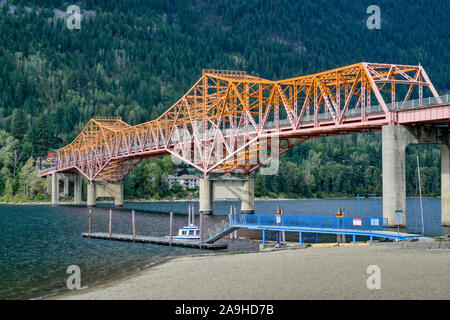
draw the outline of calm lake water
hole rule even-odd
[[[88,209],[84,207],[35,205],[0,205],[0,223],[2,232],[0,234],[0,299],[31,299],[59,293],[67,291],[66,282],[69,275],[66,272],[68,265],[78,265],[81,270],[81,286],[88,287],[139,271],[170,257],[179,255],[198,254],[198,250],[185,248],[160,246],[149,244],[139,244],[82,238],[80,233],[88,231]],[[137,234],[167,236],[169,227],[168,211],[175,211],[174,231],[186,224],[188,202],[147,202],[145,203],[126,203],[124,209],[114,209],[113,218],[113,232],[131,233],[131,219],[130,210],[135,208]],[[342,207],[346,209],[346,216],[382,216],[381,200],[361,200],[358,207],[356,199],[338,200],[303,200],[255,201],[255,211],[260,214],[274,214],[278,206],[283,206],[284,214],[327,216],[334,216],[338,209]],[[424,209],[425,233],[429,235],[438,235],[450,232],[449,228],[441,228],[440,199],[424,199],[423,205]],[[420,208],[418,199],[407,199],[407,227],[410,232],[421,232]],[[206,229],[220,223],[225,219],[233,203],[239,211],[239,202],[215,202],[214,207],[215,216],[205,217],[205,225]],[[108,206],[104,205],[93,209],[93,231],[108,231]],[[195,203],[197,213],[199,204]]]

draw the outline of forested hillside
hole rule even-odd
[[[450,1],[434,1],[378,0],[382,21],[381,30],[369,30],[366,26],[368,1],[338,0],[291,1],[285,0],[238,1],[162,0],[78,1],[74,3],[52,0],[34,1],[18,0],[10,1],[0,0],[0,25],[0,196],[5,200],[44,199],[48,197],[42,182],[34,177],[32,160],[71,142],[92,116],[119,116],[132,125],[156,118],[188,90],[200,76],[202,68],[232,69],[243,70],[272,80],[312,73],[363,61],[423,65],[440,95],[450,90],[450,54],[448,49],[450,26],[447,22],[450,5]],[[332,195],[352,195],[357,192],[381,194],[381,139],[378,133],[308,141],[283,156],[279,174],[275,177],[256,176],[256,196],[318,197]],[[158,198],[174,195],[164,181],[164,175],[174,173],[176,168],[166,159],[144,161],[126,178],[125,197]],[[420,154],[425,195],[440,195],[440,149],[433,147],[410,147],[407,160],[407,191],[409,195],[417,195],[415,153]],[[85,13],[79,30],[68,30],[62,14],[70,4],[77,4]]]

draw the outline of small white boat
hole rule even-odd
[[[180,240],[199,240],[200,238],[200,229],[196,226],[192,224],[191,225],[183,227],[184,228],[179,229],[178,235],[174,236],[173,239]]]
[[[182,227],[184,228],[179,229],[178,235],[174,236],[173,239],[178,240],[200,240],[200,229],[194,223],[195,217],[193,204],[189,204],[188,222],[188,226]]]

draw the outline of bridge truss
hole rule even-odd
[[[69,171],[80,171],[89,181],[121,181],[141,159],[171,154],[175,160],[182,161],[198,169],[206,176],[211,173],[230,172],[249,174],[305,140],[315,137],[379,130],[382,125],[398,123],[398,113],[408,108],[408,102],[415,97],[421,107],[425,88],[429,90],[437,103],[441,102],[438,94],[422,66],[369,63],[360,63],[311,75],[276,81],[269,80],[249,75],[242,71],[218,70],[203,70],[201,77],[185,95],[157,119],[133,126],[128,125],[119,118],[98,117],[91,119],[74,141],[57,151],[56,172]]]

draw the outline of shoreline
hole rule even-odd
[[[403,249],[380,245],[352,245],[350,246],[325,246],[300,249],[245,253],[241,254],[205,254],[173,257],[136,273],[82,290],[44,298],[45,300],[76,299],[86,300],[143,299],[180,299],[184,300],[217,299],[395,299],[450,299],[450,279],[447,275],[450,262],[449,250]],[[366,285],[368,275],[366,270],[369,265],[378,265],[382,273],[381,290],[369,290]],[[341,269],[337,273],[336,264]]]
[[[83,288],[77,290],[64,292],[35,298],[31,300],[59,300],[69,298],[83,294],[92,293],[104,289],[116,286],[138,277],[144,275],[148,272],[152,271],[153,269],[168,263],[175,260],[185,258],[194,258],[204,256],[215,256],[226,255],[226,252],[220,253],[210,253],[198,254],[175,256],[168,256],[161,259],[152,263],[147,267],[129,274],[122,275],[114,279],[106,280],[105,282],[93,285],[91,287]]]
[[[253,200],[258,201],[299,201],[312,200],[316,201],[321,200],[353,200],[357,197],[325,197],[323,198],[256,198]],[[166,202],[197,202],[200,200],[196,198],[197,199],[175,199],[173,200],[161,199],[162,200],[150,199],[125,200],[124,203],[143,203]],[[12,202],[8,201],[4,202],[0,201],[0,205],[52,205],[52,203],[48,201],[24,202]],[[79,206],[86,206],[86,201],[79,205],[76,205],[70,202],[60,202],[56,205]],[[114,202],[108,201],[97,201],[97,204],[110,204]],[[442,197],[422,197],[422,199],[439,199]],[[220,200],[226,202],[232,202],[238,200]],[[419,197],[415,197],[411,196],[406,198],[419,199]],[[382,197],[378,197],[377,199],[382,199]]]

